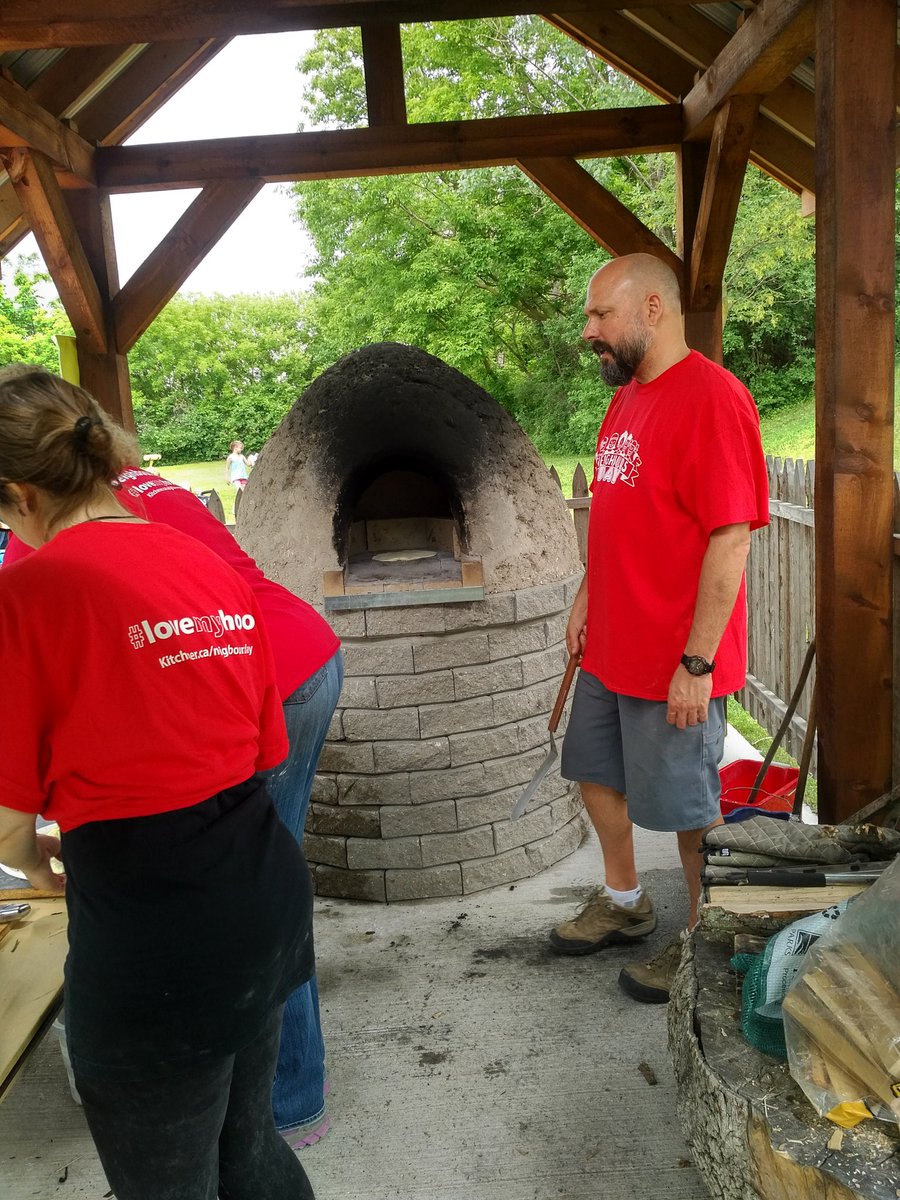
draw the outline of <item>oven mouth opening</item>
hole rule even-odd
[[[335,518],[335,543],[342,569],[324,572],[325,609],[383,607],[483,600],[484,590],[480,556],[469,553],[464,511],[457,492],[443,473],[426,463],[397,460],[371,464],[357,471],[343,487]]]

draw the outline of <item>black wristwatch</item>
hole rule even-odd
[[[715,661],[710,662],[702,656],[698,655],[691,655],[683,654],[680,661],[687,671],[695,676],[701,676],[712,673],[715,668]]]

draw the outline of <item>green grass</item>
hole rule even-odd
[[[212,489],[217,492],[222,502],[227,523],[231,524],[234,520],[234,510],[235,488],[227,482],[225,464],[223,460],[218,461],[176,465],[167,465],[163,462],[157,463],[157,467],[165,478],[189,487],[196,493]]]

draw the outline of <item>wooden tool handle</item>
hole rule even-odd
[[[561,718],[571,684],[580,661],[580,655],[570,655],[560,687],[557,698],[548,723],[548,729],[550,733],[555,733]]]
[[[60,892],[27,887],[0,889],[0,902],[42,899],[54,899],[65,900],[65,894]]]

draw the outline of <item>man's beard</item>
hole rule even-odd
[[[590,343],[594,353],[600,356],[605,352],[611,354],[611,362],[600,358],[600,373],[603,380],[608,386],[615,387],[623,386],[631,381],[649,349],[650,338],[646,330],[636,329],[631,335],[624,337],[616,347],[599,339]]]

